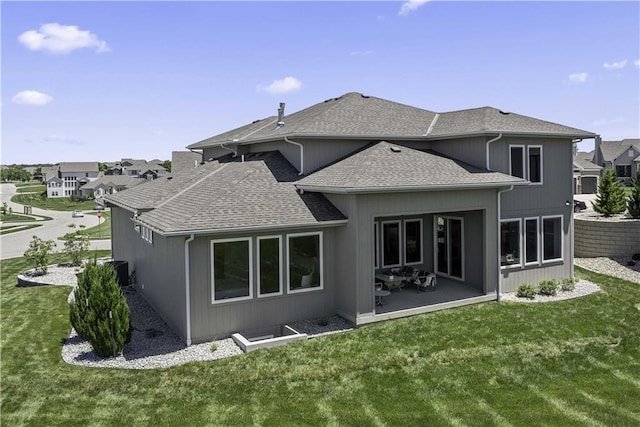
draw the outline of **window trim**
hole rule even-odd
[[[541,261],[540,228],[540,217],[525,217],[523,220],[524,226],[522,230],[523,240],[524,266],[529,266],[540,265]],[[527,262],[527,251],[526,253],[527,244],[526,223],[531,220],[536,220],[536,261],[532,262]]]
[[[512,158],[512,148],[521,148],[522,150],[522,178],[526,180],[527,173],[526,175],[527,167],[525,155],[526,149],[525,145],[515,144],[511,145],[510,143],[509,148],[509,175],[514,176],[513,174],[512,165],[513,167]]]
[[[284,294],[283,283],[284,285],[282,254],[282,235],[271,235],[269,236],[261,236],[257,237],[257,248],[256,271],[257,293],[257,298],[265,298],[277,296],[280,296]],[[272,293],[261,293],[260,268],[260,244],[261,240],[268,240],[270,239],[278,239],[278,247],[279,259],[278,263],[279,277],[279,291]]]
[[[323,231],[317,231],[313,232],[297,233],[286,234],[286,261],[287,283],[287,294],[295,294],[309,292],[320,291],[324,289],[324,267],[323,238]],[[318,287],[303,288],[295,290],[291,290],[290,273],[290,238],[293,237],[316,236],[315,235],[319,236],[319,262],[320,286]]]
[[[253,239],[250,237],[238,238],[216,239],[210,241],[210,254],[211,276],[211,304],[221,304],[241,301],[253,299],[253,286],[254,282],[253,273]],[[224,243],[237,242],[240,241],[248,241],[248,253],[249,257],[248,262],[249,272],[248,277],[249,275],[249,295],[247,296],[232,298],[228,298],[220,300],[215,300],[215,243]]]
[[[153,245],[153,231],[149,228],[145,226],[141,226],[141,230],[140,232],[142,239],[151,245]]]
[[[381,260],[382,268],[387,268],[400,267],[403,258],[402,254],[403,240],[403,232],[402,221],[398,219],[399,220],[394,220],[382,221],[381,232]],[[384,231],[384,224],[394,223],[398,225],[398,262],[397,264],[385,264],[384,249],[385,244]]]
[[[502,265],[501,258],[499,261],[501,270],[515,268],[522,268],[524,264],[523,259],[523,226],[522,228],[523,218],[509,218],[507,219],[500,219],[500,229],[503,223],[512,222],[518,222],[519,226],[518,233],[519,242],[518,242],[520,258],[520,262],[516,264]],[[499,244],[500,250],[500,258],[502,255],[502,239],[501,228],[500,230],[500,240]]]
[[[543,149],[543,145],[528,145],[526,150],[527,152],[527,180],[533,185],[543,185],[544,181],[544,172]],[[540,148],[540,181],[535,182],[531,181],[530,172],[530,150],[533,148]]]
[[[548,215],[541,217],[541,221],[542,225],[541,230],[542,245],[541,258],[542,264],[548,264],[553,263],[564,262],[564,246],[565,242],[564,233],[564,215]],[[544,242],[545,244],[544,221],[546,219],[552,219],[555,218],[560,218],[560,258],[555,258],[547,260],[544,259]]]
[[[380,249],[379,251],[380,245],[379,247],[380,239],[380,226],[379,222],[374,222],[374,239],[373,237],[374,243],[374,269],[378,269],[380,264]]]
[[[412,219],[405,219],[403,222],[403,235],[404,239],[403,244],[404,252],[403,257],[404,265],[416,265],[423,264],[424,258],[424,254],[423,231],[424,231],[422,218],[416,218]],[[419,261],[415,261],[411,262],[407,261],[407,249],[406,245],[407,241],[406,224],[411,222],[418,222],[420,225],[419,243],[420,249],[420,257]]]

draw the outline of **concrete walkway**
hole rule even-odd
[[[68,224],[84,225],[88,228],[93,227],[98,225],[98,218],[93,215],[87,215],[83,218],[72,218],[70,211],[54,211],[41,209],[33,207],[32,214],[51,217],[53,219],[48,221],[21,222],[20,225],[32,224],[36,223],[41,225],[39,227],[7,234],[0,236],[0,259],[4,259],[23,256],[33,236],[35,235],[44,240],[54,240],[56,243],[55,251],[62,251],[65,242],[56,239],[63,236],[70,231]],[[1,199],[0,203],[5,202],[12,209],[14,213],[24,213],[24,206],[10,201],[11,197],[16,194],[17,190],[14,184],[8,183],[2,183],[0,186],[0,193]],[[111,239],[105,239],[103,240],[90,240],[90,249],[111,249]]]

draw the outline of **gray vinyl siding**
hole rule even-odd
[[[464,139],[435,141],[431,142],[432,149],[437,152],[456,159],[460,160],[477,167],[486,168],[486,141],[493,138],[468,138]],[[497,171],[492,163],[489,168]]]
[[[336,249],[334,266],[341,290],[337,295],[338,299],[337,306],[344,310],[341,314],[354,321],[374,315],[374,259],[373,252],[374,242],[373,225],[375,220],[423,218],[423,265],[415,267],[433,271],[433,213],[464,218],[465,240],[465,282],[488,293],[496,290],[498,278],[498,250],[496,212],[496,189],[485,189],[472,191],[451,191],[354,195],[326,194],[327,198],[349,218],[349,222]],[[356,301],[355,309],[353,299],[355,295]]]
[[[501,195],[501,219],[519,219],[534,217],[540,220],[539,226],[542,231],[542,216],[563,216],[563,261],[522,267],[515,267],[501,270],[502,278],[502,292],[512,292],[522,283],[538,284],[541,280],[568,278],[573,276],[572,232],[573,168],[573,146],[570,140],[533,138],[506,138],[491,144],[491,166],[493,170],[509,173],[509,145],[525,145],[525,152],[528,145],[543,145],[543,184],[518,187]],[[543,244],[539,233],[539,245]]]
[[[228,149],[218,147],[204,148],[203,151],[203,158],[205,162],[211,159],[216,159],[232,153],[235,147],[229,145]]]
[[[303,142],[305,149],[305,174],[309,174],[337,160],[345,157],[369,144],[369,141],[365,141],[351,140],[347,141],[341,140],[325,140],[321,141],[313,140]]]
[[[211,241],[219,238],[212,236],[200,236],[190,243],[191,301],[191,336],[193,344],[226,337],[236,332],[251,333],[261,328],[266,328],[300,320],[318,318],[336,314],[335,298],[337,283],[333,267],[333,252],[335,245],[335,231],[331,229],[323,229],[324,289],[292,294],[287,294],[286,235],[294,232],[270,232],[265,236],[282,235],[282,257],[284,281],[284,295],[258,298],[256,265],[257,255],[256,235],[241,235],[227,236],[223,238],[248,237],[253,238],[253,299],[212,304],[211,277],[212,273],[211,256]]]
[[[282,141],[277,142],[272,142],[256,144],[246,147],[252,152],[256,153],[260,152],[279,151],[287,160],[292,165],[300,172],[300,149],[298,146]]]
[[[112,207],[112,251],[114,259],[127,261],[129,265],[129,273],[135,271],[137,292],[158,312],[168,325],[186,341],[186,318],[184,276],[184,238],[178,237],[167,238],[153,232],[153,245],[143,240],[130,218],[132,213],[121,208]]]
[[[634,147],[630,147],[618,156],[613,162],[614,166],[623,165],[631,165],[631,177],[635,179],[638,169],[638,162],[634,162],[634,159],[640,155],[640,152],[635,149]],[[632,157],[627,153],[632,152]],[[614,171],[615,173],[615,167],[613,167]]]

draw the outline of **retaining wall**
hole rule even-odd
[[[640,220],[634,220],[626,219],[617,221],[597,220],[582,218],[577,215],[574,219],[574,249],[576,257],[617,257],[630,256],[636,253],[640,253]]]

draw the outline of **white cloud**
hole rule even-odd
[[[301,89],[302,84],[299,80],[294,77],[289,77],[280,80],[276,80],[266,87],[259,86],[258,90],[267,92],[271,94],[278,94],[285,93]]]
[[[402,16],[406,16],[411,12],[417,9],[425,4],[431,0],[408,0],[402,4],[400,11],[399,10],[398,15]]]
[[[364,51],[354,51],[349,54],[352,56],[367,56],[373,53],[373,51],[371,50],[368,50]]]
[[[568,76],[570,81],[573,83],[583,83],[587,80],[588,76],[588,74],[583,72],[581,73],[577,73],[571,74]]]
[[[620,124],[625,122],[625,121],[624,117],[616,117],[612,119],[609,118],[605,118],[596,120],[591,123],[592,126],[604,126]]]
[[[58,135],[52,134],[54,135],[48,135],[43,138],[43,142],[50,144],[58,144],[78,146],[85,145],[85,143],[76,139]]]
[[[40,106],[45,105],[53,100],[53,97],[47,94],[33,90],[26,90],[20,92],[13,97],[12,100],[15,104],[23,105]]]
[[[634,61],[634,66],[635,64],[636,68],[640,68],[640,59]]]
[[[27,31],[21,34],[17,39],[25,46],[31,50],[37,51],[41,50],[55,54],[67,54],[76,49],[85,48],[95,48],[97,52],[108,52],[110,50],[105,41],[99,40],[97,36],[89,31],[81,30],[76,26],[70,25],[61,25],[57,23],[48,23],[41,26],[39,31],[33,30]]]
[[[624,68],[627,64],[627,60],[625,59],[623,60],[611,63],[604,63],[603,65],[605,69],[610,70],[619,69]]]

